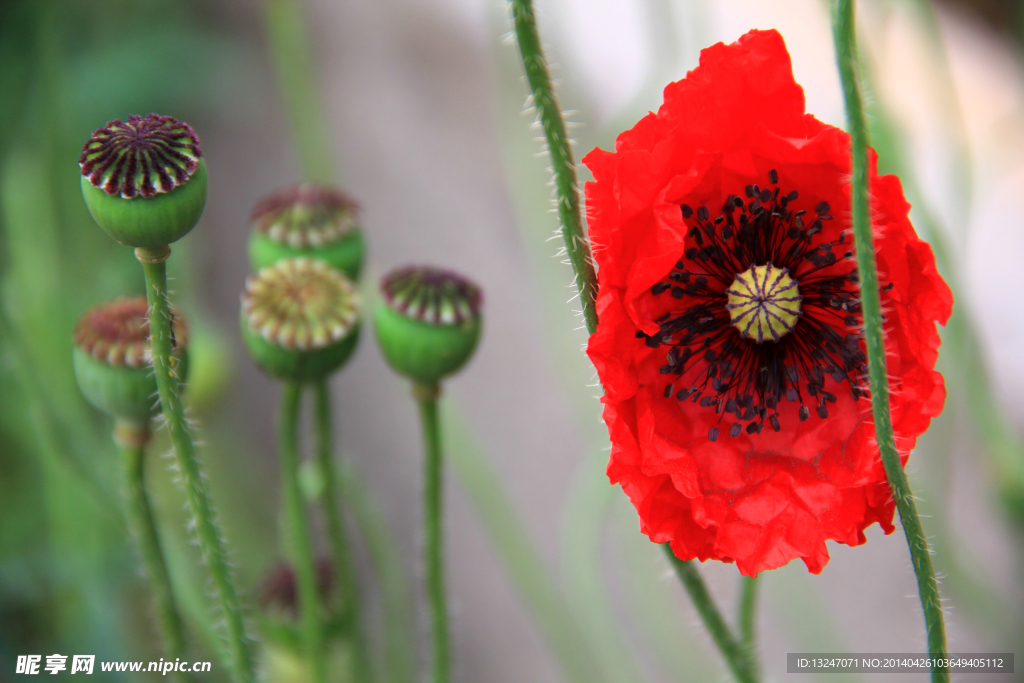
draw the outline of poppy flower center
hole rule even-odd
[[[753,266],[745,272],[737,275],[731,286],[725,290],[728,302],[726,306],[733,325],[743,337],[763,343],[767,337],[776,342],[784,335],[793,330],[799,318],[801,298],[798,285],[785,268],[778,268],[769,263],[765,265]]]
[[[202,154],[197,136],[189,125],[167,116],[161,116],[151,113],[144,118],[138,115],[131,115],[126,122],[115,120],[95,131],[84,147],[79,160],[81,172],[94,187],[101,188],[109,195],[130,199],[140,196],[150,198],[162,193],[167,193],[188,181],[198,167]]]
[[[828,404],[837,402],[837,396],[826,388],[826,379],[847,384],[854,401],[866,395],[866,353],[861,349],[859,283],[852,250],[837,254],[848,238],[845,230],[835,239],[823,239],[824,222],[832,219],[828,202],[820,201],[811,214],[794,206],[799,192],[781,193],[777,171],[769,172],[770,189],[748,184],[744,191],[749,202],[730,194],[713,220],[707,206],[680,205],[689,246],[665,278],[650,288],[656,298],[668,293],[667,310],[653,321],[660,327],[654,335],[636,332],[649,348],[668,347],[666,363],[658,368],[661,375],[671,376],[664,389],[665,399],[689,400],[720,415],[718,423],[708,431],[708,439],[715,442],[726,423],[731,437],[760,434],[767,422],[775,432],[781,431],[782,401],[799,404],[796,414],[801,422],[810,418],[811,406],[820,419],[829,417]]]

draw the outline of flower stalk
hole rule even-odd
[[[124,471],[128,522],[136,537],[140,556],[156,602],[156,606],[166,660],[183,659],[186,653],[186,638],[183,623],[177,607],[149,498],[145,486],[145,449],[151,438],[149,425],[118,419],[114,428],[114,439],[120,449]],[[175,673],[176,680],[185,680],[183,676]]]
[[[355,649],[356,678],[360,681],[369,681],[370,668],[367,656],[366,636],[361,617],[361,607],[352,560],[339,491],[338,480],[333,454],[332,414],[329,389],[325,378],[314,383],[315,400],[314,413],[314,424],[316,435],[316,455],[323,486],[321,505],[325,519],[334,575],[333,583],[339,596],[337,608],[351,626]]]
[[[752,659],[756,648],[756,615],[758,588],[759,584],[758,577],[740,576],[741,588],[737,623],[738,627],[740,644]]]
[[[916,576],[927,630],[929,654],[934,658],[944,658],[946,654],[944,615],[928,542],[919,517],[913,495],[896,447],[889,403],[889,391],[886,368],[883,321],[870,212],[868,179],[867,126],[857,65],[854,0],[838,0],[834,10],[833,29],[839,70],[843,86],[852,151],[852,181],[851,198],[854,241],[861,286],[861,301],[875,432],[882,461],[903,526]],[[937,667],[931,672],[934,683],[949,682],[949,669]]]
[[[577,177],[570,142],[551,82],[540,40],[531,0],[510,0],[516,35],[538,118],[544,130],[554,174],[561,231],[579,292],[586,328],[591,335],[596,332],[598,321],[595,304],[598,286],[588,241],[583,230]],[[711,596],[707,591],[696,567],[677,559],[666,544],[666,550],[687,591],[693,600],[705,624],[738,680],[744,683],[756,681],[753,665],[732,636]]]
[[[329,132],[324,107],[319,97],[303,11],[297,0],[269,0],[265,5],[265,24],[278,85],[283,95],[302,175],[307,182],[331,183],[338,179],[337,167],[329,146],[324,144]],[[321,502],[332,560],[334,585],[338,596],[337,606],[351,629],[350,633],[355,652],[354,668],[357,681],[370,680],[371,670],[355,569],[353,565],[345,523],[344,507],[338,491],[338,478],[333,456],[332,415],[327,379],[323,377],[313,382],[314,400],[314,427],[317,439],[316,456],[324,487]],[[358,258],[350,258],[352,251],[334,250],[333,257],[325,249],[314,255],[329,262],[357,282],[362,258],[362,238],[358,237]]]
[[[442,505],[443,481],[441,437],[437,406],[440,387],[438,383],[428,384],[416,382],[412,391],[418,403],[421,421],[425,459],[424,522],[424,561],[431,627],[432,643],[431,683],[447,683],[449,678],[450,660],[449,635],[444,580],[443,555],[443,516]]]
[[[171,316],[167,297],[166,260],[170,253],[170,246],[154,248],[139,247],[134,251],[144,270],[149,311],[148,316],[151,336],[152,362],[162,409],[184,485],[188,505],[195,525],[201,551],[211,575],[226,625],[230,665],[233,678],[240,683],[255,683],[254,669],[241,606],[226,555],[224,542],[216,522],[213,506],[195,451],[194,443],[185,416],[172,355]]]
[[[538,119],[543,127],[552,164],[557,194],[557,205],[563,239],[575,276],[587,330],[592,334],[596,331],[598,319],[595,304],[597,289],[596,273],[591,258],[589,244],[583,231],[579,191],[570,140],[567,135],[561,111],[554,93],[541,45],[531,0],[511,0],[511,8],[518,42]]]
[[[730,670],[738,683],[757,683],[756,667],[750,656],[750,652],[734,636],[722,616],[692,560],[684,561],[676,557],[669,544],[665,542],[663,546],[665,553],[688,593],[713,640],[725,659]]]
[[[283,386],[280,418],[278,428],[279,451],[288,555],[296,571],[298,608],[306,654],[312,670],[312,682],[317,683],[327,683],[327,670],[317,577],[305,501],[302,494],[299,477],[297,438],[302,386],[299,382],[287,381]]]
[[[419,407],[424,449],[424,497],[423,501],[424,567],[432,649],[429,679],[432,683],[448,683],[450,672],[450,650],[444,579],[443,500],[443,455],[437,403],[442,379],[459,371],[471,358],[480,337],[482,294],[474,283],[455,272],[429,266],[408,266],[393,270],[382,279],[380,287],[381,297],[374,312],[374,326],[379,347],[386,361],[395,372],[412,381],[412,393]]]

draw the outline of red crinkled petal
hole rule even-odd
[[[730,45],[719,44],[702,51],[700,66],[666,88],[664,105],[618,137],[615,153],[596,149],[584,158],[595,179],[586,185],[587,216],[600,287],[597,305],[600,323],[587,348],[605,388],[604,415],[613,444],[607,475],[622,487],[638,511],[642,531],[656,542],[669,542],[679,558],[734,562],[746,576],[801,558],[812,573],[820,573],[829,560],[826,539],[854,546],[865,542],[864,529],[877,521],[890,534],[895,510],[878,453],[868,400],[857,401],[829,376],[823,386],[837,396],[826,419],[799,420],[794,402],[778,405],[783,429],[709,441],[707,432],[721,421],[713,409],[664,398],[664,349],[648,347],[636,332],[652,334],[660,327],[654,321],[672,305],[650,294],[651,286],[663,280],[684,251],[695,245],[679,212],[680,204],[719,206],[727,195],[764,180],[773,168],[790,188],[797,188],[802,208],[829,201],[834,219],[823,224],[822,240],[834,240],[849,227],[849,135],[804,113],[803,90],[794,80],[783,38],[773,31],[752,31]],[[880,281],[892,287],[882,293],[894,428],[903,462],[946,398],[943,377],[934,370],[940,340],[934,323],[946,323],[953,296],[937,271],[932,250],[914,232],[898,178],[875,175],[875,157],[870,153],[871,205]]]

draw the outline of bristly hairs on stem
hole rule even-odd
[[[854,239],[860,281],[865,345],[867,350],[872,412],[880,455],[907,540],[915,573],[927,631],[929,652],[932,658],[944,659],[947,653],[943,609],[937,579],[932,564],[930,547],[919,518],[911,489],[897,450],[889,404],[889,387],[885,356],[884,332],[870,211],[867,142],[867,126],[858,71],[854,0],[837,0],[833,16],[833,28],[838,66],[844,93],[852,153],[852,180],[851,197]],[[935,667],[932,671],[932,683],[949,683],[949,668]]]
[[[177,382],[172,373],[170,358],[170,328],[166,286],[166,259],[170,252],[168,247],[159,250],[137,249],[136,255],[143,264],[148,300],[153,366],[161,399],[162,409],[184,485],[185,492],[203,558],[215,586],[221,613],[227,627],[227,660],[234,679],[242,683],[254,683],[255,674],[246,622],[227,556],[224,536],[210,497],[208,483],[195,452],[195,445],[186,417]]]
[[[544,130],[553,170],[556,193],[556,206],[561,226],[560,230],[578,288],[585,326],[590,334],[595,334],[598,323],[596,301],[598,284],[589,241],[584,233],[579,190],[570,141],[555,95],[540,41],[531,0],[510,0],[512,17],[531,94],[527,102],[533,105]],[[688,593],[699,609],[706,628],[713,634],[720,651],[738,680],[744,683],[757,681],[756,666],[747,653],[736,644],[736,640],[722,620],[712,598],[704,588],[697,568],[676,558],[668,548],[668,552]]]
[[[573,269],[577,275],[584,317],[588,331],[593,334],[597,328],[596,299],[597,284],[595,271],[590,259],[588,242],[578,239],[584,235],[575,167],[570,141],[555,94],[537,30],[531,0],[510,0],[511,11],[522,59],[531,91],[532,103],[544,130],[552,166],[557,195],[557,207],[563,236]]]
[[[134,444],[119,442],[125,475],[126,502],[129,522],[136,539],[138,552],[141,562],[139,568],[151,585],[165,654],[169,658],[184,658],[187,653],[187,639],[183,621],[179,612],[160,537],[145,484],[145,468],[146,450],[144,442]],[[173,679],[183,683],[191,678],[186,674],[174,674]]]

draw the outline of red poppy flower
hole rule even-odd
[[[620,483],[639,512],[642,530],[655,542],[669,542],[678,558],[736,562],[741,573],[752,576],[800,557],[815,574],[828,563],[827,538],[853,546],[866,542],[863,530],[876,521],[890,534],[895,509],[876,445],[867,388],[857,273],[850,231],[850,142],[847,134],[804,113],[803,89],[795,82],[782,36],[773,31],[752,31],[731,45],[717,44],[703,51],[699,67],[665,89],[663,106],[617,138],[615,153],[596,149],[584,159],[596,179],[585,187],[589,228],[599,272],[598,327],[587,348],[605,388],[604,415],[613,443],[608,473],[613,483]],[[896,440],[903,461],[945,401],[944,378],[934,370],[940,341],[935,324],[949,317],[953,295],[937,272],[931,248],[916,236],[898,178],[876,175],[873,151],[870,160],[871,208],[880,275]]]

